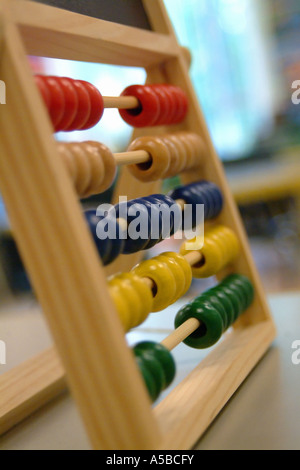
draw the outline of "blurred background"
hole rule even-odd
[[[227,176],[249,236],[252,251],[267,293],[299,289],[300,281],[300,105],[292,104],[293,82],[300,79],[300,0],[217,0],[164,0],[181,45],[188,47],[192,54],[191,77],[210,130],[217,151],[224,164]],[[32,69],[38,73],[68,76],[90,81],[100,89],[103,95],[119,95],[127,85],[145,82],[145,70],[56,60],[31,57]],[[27,294],[32,295],[30,285],[11,234],[4,204],[0,200],[0,288],[3,298]],[[126,149],[131,133],[131,128],[121,120],[116,110],[106,110],[100,124],[89,131],[56,135],[59,140],[82,140],[93,139],[101,141],[117,152]],[[111,192],[84,202],[89,205],[109,200]]]

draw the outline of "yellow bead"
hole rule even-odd
[[[175,278],[171,270],[162,262],[156,259],[150,259],[142,262],[133,269],[134,273],[139,276],[149,278],[153,281],[156,287],[155,291],[156,290],[153,301],[153,312],[161,311],[171,304],[176,295],[176,283]]]
[[[109,291],[112,299],[117,311],[118,315],[123,326],[125,332],[129,331],[131,323],[129,306],[122,292],[119,287],[119,285],[112,285],[114,286],[110,286]]]
[[[166,261],[171,269],[174,269],[173,273],[175,277],[176,281],[177,289],[177,293],[176,297],[174,301],[178,300],[181,297],[187,292],[190,287],[192,280],[192,268],[188,262],[183,256],[178,253],[172,252],[166,252],[161,254],[159,258]]]
[[[198,251],[202,254],[203,258],[200,262],[192,267],[192,275],[196,278],[203,278],[212,276],[216,274],[236,258],[239,252],[239,242],[234,232],[230,228],[220,225],[209,229],[205,232],[204,243],[203,247]],[[181,246],[180,253],[183,255],[190,253],[186,246],[187,241]],[[193,243],[196,239],[188,241]]]
[[[128,331],[142,323],[147,317],[152,310],[153,306],[153,298],[151,289],[141,278],[131,273],[123,273],[113,277],[114,278],[109,279],[109,288],[119,314],[120,318],[125,330]]]

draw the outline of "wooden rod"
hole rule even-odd
[[[104,108],[108,108],[129,109],[134,109],[139,107],[140,105],[139,101],[136,97],[132,96],[122,96],[114,97],[110,96],[107,96],[103,97],[104,107]]]
[[[130,151],[119,153],[115,153],[114,155],[116,162],[119,166],[124,165],[135,164],[144,163],[150,161],[151,157],[149,153],[147,151],[143,150],[136,150],[134,151]]]
[[[177,346],[183,341],[198,328],[201,324],[201,323],[198,319],[194,318],[190,318],[177,328],[168,336],[162,341],[161,340],[161,344],[171,351],[173,349]]]

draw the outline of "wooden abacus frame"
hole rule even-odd
[[[7,85],[7,104],[0,110],[0,186],[16,240],[54,339],[59,356],[52,350],[0,377],[0,431],[5,431],[65,386],[61,361],[66,372],[68,384],[79,409],[92,445],[96,449],[186,449],[194,444],[264,354],[274,337],[275,330],[237,209],[225,178],[223,168],[216,154],[189,77],[183,51],[179,45],[161,0],[142,0],[152,27],[152,32],[99,20],[24,0],[0,0],[0,77]],[[237,272],[248,276],[253,282],[256,294],[254,303],[235,325],[234,330],[160,403],[153,409],[108,292],[105,276],[117,270],[129,270],[142,255],[122,256],[104,271],[82,216],[80,205],[65,168],[58,157],[50,121],[33,79],[26,54],[101,63],[145,67],[148,82],[168,82],[182,87],[188,95],[190,104],[188,117],[183,124],[170,127],[168,131],[189,130],[200,134],[206,145],[206,157],[198,171],[182,174],[182,182],[187,183],[200,179],[207,179],[217,183],[224,193],[225,207],[217,221],[232,228],[239,238],[242,249],[239,258],[217,277],[222,278],[229,272]],[[114,195],[125,194],[130,198],[144,196],[158,191],[161,183],[138,183],[124,167]],[[147,129],[134,132],[134,137],[154,131]],[[158,134],[167,131],[161,127],[154,130]]]

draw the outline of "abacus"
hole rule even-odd
[[[179,45],[161,0],[142,0],[153,30],[147,31],[89,17],[24,0],[0,0],[0,75],[7,85],[7,104],[1,108],[0,169],[0,186],[17,243],[55,341],[55,347],[0,377],[0,431],[4,432],[68,386],[79,409],[93,449],[183,449],[192,447],[267,350],[275,334],[274,326],[248,245],[247,239],[220,162],[216,154],[189,78],[185,52]],[[189,252],[183,243],[180,253],[163,253],[155,259],[142,261],[143,250],[162,240],[162,233],[154,240],[149,239],[137,250],[119,243],[110,250],[95,239],[93,217],[82,212],[78,199],[102,191],[112,183],[116,165],[123,165],[114,196],[127,195],[129,201],[142,197],[145,208],[156,198],[182,206],[187,201],[204,203],[208,228],[203,248]],[[92,85],[49,77],[33,77],[26,54],[119,65],[144,67],[147,72],[147,87],[129,87],[120,98],[102,98]],[[124,333],[140,323],[152,311],[158,311],[177,300],[188,289],[192,276],[202,277],[216,275],[219,285],[201,295],[180,310],[175,319],[175,331],[159,345],[146,341],[129,349]],[[105,107],[119,106],[121,116],[134,126],[133,141],[125,154],[114,155],[99,142],[56,144],[53,134],[58,129],[88,128],[98,122]],[[203,348],[214,344],[232,324],[233,329],[194,370],[155,407],[151,403],[172,380],[175,366],[170,351],[182,340],[192,347]],[[161,180],[178,173],[182,184],[167,197],[160,194]]]

